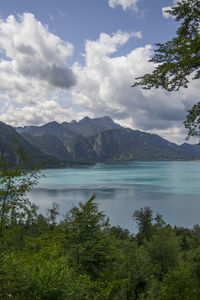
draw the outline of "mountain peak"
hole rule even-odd
[[[48,123],[42,126],[60,126],[60,124],[59,123],[55,121],[52,121]]]
[[[99,117],[97,118],[93,118],[93,119],[87,116],[84,117],[84,118],[79,121],[79,123],[86,122],[90,121],[94,123],[97,122],[104,122],[112,124],[114,123],[112,119],[108,116]],[[74,122],[73,120],[71,123]]]
[[[112,120],[113,119],[108,116],[105,116],[103,117],[95,119],[98,120],[96,119],[101,120],[108,123],[112,124],[115,122]]]
[[[79,121],[79,123],[88,122],[90,120],[92,120],[87,116],[84,117],[84,118]]]
[[[105,116],[103,117],[98,119],[101,119],[113,121],[109,116]]]

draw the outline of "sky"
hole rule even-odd
[[[175,36],[178,24],[165,12],[165,8],[173,5],[176,0],[39,0],[30,1],[24,0],[6,0],[1,3],[0,12],[0,120],[13,126],[41,125],[53,121],[62,122],[66,121],[79,120],[86,116],[93,118],[107,116],[123,126],[152,133],[156,133],[172,142],[180,143],[185,142],[186,132],[183,125],[187,112],[198,100],[199,90],[199,80],[192,81],[187,89],[182,88],[177,92],[169,93],[162,89],[143,90],[139,87],[131,88],[137,77],[150,72],[154,69],[154,64],[149,62],[155,48],[155,43],[168,41]]]

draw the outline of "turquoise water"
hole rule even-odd
[[[111,164],[98,164],[94,166],[65,169],[55,169],[42,171],[46,177],[41,179],[38,185],[30,194],[30,199],[40,206],[42,213],[51,206],[51,202],[58,202],[60,206],[60,218],[62,218],[66,210],[70,209],[73,204],[87,200],[94,192],[96,195],[96,200],[100,205],[100,209],[103,210],[110,219],[111,224],[115,225],[119,225],[124,228],[128,228],[131,232],[137,230],[132,219],[133,212],[141,207],[148,206],[156,213],[162,214],[166,222],[172,225],[192,227],[195,224],[200,223],[200,162],[171,162],[123,162]]]

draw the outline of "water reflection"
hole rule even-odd
[[[158,192],[155,188],[147,186],[118,186],[116,188],[102,187],[67,189],[34,189],[30,195],[30,199],[34,202],[39,205],[43,213],[51,206],[51,203],[56,202],[60,205],[61,219],[64,215],[66,210],[69,210],[72,206],[77,204],[80,201],[86,201],[94,193],[96,193],[96,200],[100,205],[100,209],[103,210],[110,219],[111,224],[115,225],[119,225],[124,228],[128,228],[132,232],[137,230],[132,219],[133,211],[142,207],[149,206],[155,213],[159,213],[163,215],[166,222],[172,225],[191,227],[195,224],[200,222],[200,198],[198,194],[192,194],[192,198],[190,194],[179,194]]]
[[[131,232],[137,230],[132,219],[133,212],[141,207],[148,206],[156,213],[162,214],[166,222],[172,225],[191,227],[195,224],[200,222],[200,163],[196,162],[122,162],[113,164],[98,164],[92,167],[65,169],[43,170],[47,178],[41,178],[40,182],[37,188],[30,193],[30,199],[40,206],[41,211],[45,214],[45,210],[51,206],[52,202],[60,203],[61,219],[65,212],[80,201],[85,201],[94,193],[96,193],[96,200],[100,205],[100,209],[106,213],[113,225],[119,225],[124,228],[128,228]]]

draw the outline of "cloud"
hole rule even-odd
[[[132,128],[157,133],[173,141],[183,141],[186,135],[182,123],[185,118],[187,111],[199,99],[199,80],[193,81],[188,89],[183,89],[175,93],[169,93],[163,90],[143,90],[139,87],[133,88],[129,87],[134,83],[134,78],[152,71],[154,67],[153,63],[148,62],[153,52],[153,47],[149,45],[138,48],[123,56],[118,55],[119,48],[124,46],[130,39],[141,38],[143,34],[139,31],[130,33],[119,31],[111,35],[102,32],[97,40],[86,40],[84,57],[86,62],[81,65],[76,63],[70,68],[67,63],[67,59],[73,54],[73,45],[62,40],[48,31],[47,27],[38,22],[32,14],[25,14],[18,19],[13,16],[8,17],[6,21],[0,19],[0,49],[1,53],[0,70],[0,120],[14,126],[25,125],[40,125],[53,120],[60,122],[74,119],[78,120],[86,115],[93,117],[108,115],[121,124]]]
[[[185,133],[182,123],[185,118],[187,110],[195,103],[198,96],[198,86],[199,82],[193,81],[188,89],[182,89],[178,92],[174,93],[167,92],[161,89],[143,90],[139,87],[131,88],[131,86],[134,82],[134,78],[152,71],[154,67],[153,63],[148,63],[153,52],[153,48],[150,44],[143,47],[137,48],[124,56],[117,56],[118,49],[128,42],[129,39],[133,37],[133,34],[120,31],[112,35],[101,33],[99,39],[95,41],[87,40],[85,46],[85,65],[74,64],[73,70],[77,78],[77,85],[73,87],[71,91],[73,99],[73,103],[81,106],[90,111],[96,116],[110,115],[115,121],[132,128],[152,132],[158,132],[164,137],[168,138],[173,141],[184,141]]]
[[[109,0],[109,2],[108,3],[111,8],[115,8],[116,6],[121,5],[123,10],[124,10],[124,11],[128,9],[136,11],[138,11],[137,3],[141,0]]]
[[[51,21],[54,21],[55,20],[54,16],[50,13],[48,15]]]
[[[5,112],[1,114],[1,120],[14,126],[28,124],[37,125],[43,123],[49,122],[49,120],[54,120],[55,118],[55,114],[60,116],[65,114],[67,118],[72,112],[71,108],[66,108],[64,109],[60,107],[56,101],[50,100],[52,101],[44,101],[34,106],[31,106],[27,105],[23,107],[18,107],[11,105],[9,106]]]
[[[58,9],[57,11],[59,15],[63,18],[66,16],[64,12],[63,11]]]
[[[175,16],[173,16],[170,14],[168,14],[170,13],[166,11],[168,11],[172,8],[169,6],[167,7],[163,7],[162,10],[163,17],[168,19],[169,18],[175,19]]]
[[[74,110],[69,107],[67,99],[62,103],[59,103],[60,93],[65,93],[65,100],[70,88],[76,84],[76,78],[72,70],[67,64],[67,60],[73,53],[73,45],[67,42],[63,41],[57,36],[49,32],[48,28],[35,19],[34,15],[26,13],[16,19],[12,14],[5,20],[0,19],[0,49],[1,53],[0,68],[0,118],[1,120],[14,126],[22,125],[41,124],[54,120],[71,120],[75,115]]]
[[[139,32],[134,32],[130,35],[133,37],[138,38],[142,38],[142,31],[137,31]]]
[[[12,86],[18,90],[23,90],[25,88],[25,84],[28,80],[30,86],[31,81],[37,81],[38,85],[46,84],[51,88],[53,87],[63,89],[67,89],[76,84],[76,79],[71,69],[67,64],[67,58],[73,54],[73,45],[63,41],[58,37],[49,32],[47,27],[43,26],[40,22],[35,19],[34,14],[26,13],[17,20],[13,15],[8,17],[6,21],[0,20],[0,47],[7,57],[0,62],[0,74],[4,79],[4,83],[0,85],[2,90],[7,90],[7,86],[12,82]]]
[[[14,103],[9,103],[9,101],[2,101],[0,96],[0,120],[12,126],[39,125],[42,125],[54,120],[60,123],[66,121],[70,121],[73,119],[79,120],[80,119],[87,115],[94,118],[94,114],[86,110],[81,112],[76,112],[72,107],[68,105],[64,105],[64,106],[59,103],[59,94],[51,98],[53,99],[43,100],[42,102],[38,102],[33,105],[29,104],[25,105],[17,105]]]
[[[173,7],[171,6],[166,6],[168,7],[163,7],[162,10],[163,17],[168,19],[169,18],[175,19],[175,16],[173,16],[166,11],[169,10]],[[173,5],[174,7],[177,3],[177,0],[173,0]],[[180,2],[181,0],[178,1]]]

